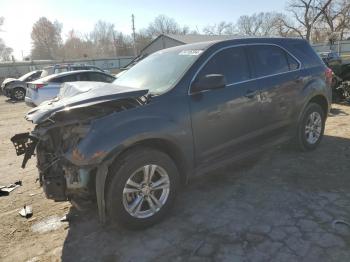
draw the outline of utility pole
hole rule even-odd
[[[135,29],[134,14],[132,14],[132,30],[133,34],[132,32],[133,38],[133,44],[134,54],[135,58],[137,56],[136,43],[136,38]]]
[[[114,28],[113,29],[113,33],[112,31],[113,35],[113,41],[114,47],[115,51],[114,49],[115,53],[115,57],[119,56],[118,55],[117,49],[118,47],[117,39],[116,38]]]

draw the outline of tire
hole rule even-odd
[[[323,137],[325,125],[325,121],[326,117],[324,111],[320,105],[316,103],[309,103],[306,107],[303,113],[297,128],[297,135],[296,139],[297,145],[302,151],[310,151],[316,149]]]
[[[111,167],[108,175],[112,177],[107,181],[109,185],[106,196],[107,204],[107,211],[110,221],[130,229],[141,229],[149,227],[161,221],[169,212],[174,203],[179,183],[179,175],[176,165],[168,155],[160,151],[150,148],[136,148],[126,153],[115,163]],[[152,173],[152,166],[155,171],[149,186],[144,182],[145,166],[148,166],[149,173]],[[161,179],[167,181],[157,186],[156,184],[160,183]],[[152,188],[163,187],[165,189],[158,189],[153,191]],[[154,209],[152,209],[149,200],[153,203]],[[158,199],[158,204],[154,199]],[[128,192],[130,190],[136,192]],[[139,184],[139,187],[134,186]],[[160,208],[157,208],[157,203]],[[168,191],[166,188],[168,184]]]
[[[14,88],[11,94],[11,99],[16,101],[20,101],[25,99],[26,91],[26,90],[20,87],[15,87],[17,88]]]

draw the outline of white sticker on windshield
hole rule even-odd
[[[184,50],[180,52],[179,55],[188,55],[197,56],[203,52],[203,50]]]

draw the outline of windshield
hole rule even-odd
[[[19,78],[20,81],[25,81],[26,79],[27,78],[32,75],[36,73],[38,71],[33,71],[31,72],[30,72],[24,75]]]
[[[185,72],[193,63],[202,52],[202,50],[180,50],[178,48],[174,50],[166,50],[160,51],[149,56],[119,76],[113,83],[117,85],[139,89],[148,89],[151,94],[160,94],[165,92],[172,88],[182,76]]]

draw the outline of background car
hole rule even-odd
[[[26,82],[34,81],[35,80],[41,77],[41,75],[43,71],[41,70],[35,70],[24,75],[17,79],[13,78],[8,78],[3,81],[1,87],[2,93],[6,96],[14,100],[22,100],[25,98],[26,90]]]
[[[332,99],[335,103],[344,99],[350,98],[347,91],[348,89],[350,78],[350,61],[345,61],[339,56],[337,52],[333,51],[328,51],[320,53],[319,54],[325,64],[333,71],[332,86],[332,93],[333,97]]]
[[[27,90],[25,100],[26,104],[30,106],[36,106],[44,101],[49,100],[57,96],[60,90],[62,83],[68,82],[83,81],[90,81],[112,83],[115,79],[115,77],[106,73],[98,71],[86,70],[79,70],[77,71],[73,71],[50,75],[46,77],[36,80],[38,81],[31,82],[27,84]]]
[[[339,76],[341,74],[342,60],[338,53],[333,51],[330,51],[326,52],[318,53],[326,65],[330,68],[331,68],[335,75]]]
[[[56,74],[64,72],[82,70],[93,70],[102,72],[109,73],[109,72],[102,69],[96,66],[84,64],[55,64],[55,65],[44,67],[41,77],[44,77],[49,75]]]

